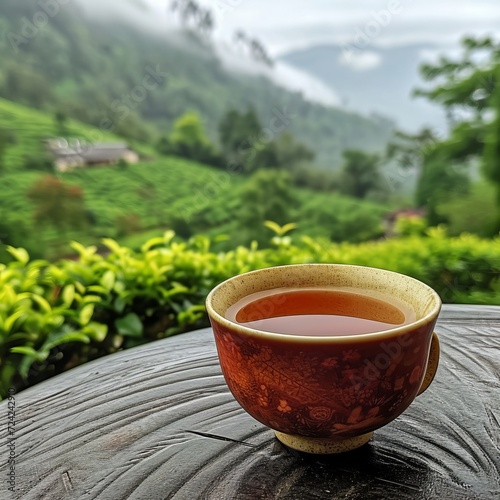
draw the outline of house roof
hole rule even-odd
[[[81,156],[87,161],[110,160],[117,160],[122,158],[123,154],[129,150],[125,147],[105,148],[92,147],[92,148],[82,151]]]
[[[49,141],[49,146],[56,159],[77,158],[81,158],[86,162],[112,161],[121,159],[126,152],[130,151],[127,144],[123,142],[109,143],[94,143],[90,144],[80,143],[79,141],[69,142],[65,139],[61,138],[57,138]]]

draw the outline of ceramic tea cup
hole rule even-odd
[[[304,264],[268,268],[236,276],[222,283],[210,292],[206,304],[213,329],[222,372],[228,386],[237,401],[250,415],[273,430],[280,441],[293,449],[311,453],[336,453],[352,450],[368,442],[374,431],[395,419],[430,385],[437,369],[439,357],[439,344],[434,328],[441,306],[441,301],[437,293],[422,282],[401,274],[368,267],[332,264]],[[351,335],[319,336],[271,333],[250,328],[226,317],[228,309],[249,295],[267,290],[329,287],[374,297],[383,297],[389,304],[402,305],[413,313],[410,323],[374,333]],[[265,309],[272,312],[279,295],[270,296]]]

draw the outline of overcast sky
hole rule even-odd
[[[197,0],[200,4],[211,8],[216,16],[218,38],[229,40],[236,29],[242,29],[261,39],[274,56],[291,49],[322,43],[352,43],[356,35],[370,30],[374,33],[379,32],[371,41],[381,45],[397,45],[418,42],[430,42],[442,45],[454,45],[465,33],[481,35],[491,33],[500,36],[500,0]],[[170,0],[147,0],[164,12]],[[386,13],[379,15],[380,11],[388,11],[391,6],[393,11],[389,18]]]

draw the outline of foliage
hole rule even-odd
[[[180,229],[180,224],[187,224],[185,236],[193,234],[194,214],[204,210],[213,204],[223,210],[226,193],[231,191],[243,181],[237,176],[223,174],[218,170],[174,157],[165,157],[154,161],[140,163],[122,168],[118,165],[101,168],[78,169],[59,175],[59,179],[66,185],[77,186],[84,191],[85,225],[65,225],[66,234],[60,234],[55,225],[36,226],[34,215],[40,205],[27,196],[30,189],[44,178],[43,173],[35,170],[6,173],[1,176],[2,189],[0,193],[1,239],[3,243],[26,247],[33,256],[52,259],[65,255],[66,249],[60,246],[69,239],[77,239],[87,244],[99,241],[103,236],[120,238],[135,231],[146,231],[154,229],[156,233],[171,228]],[[53,207],[56,218],[65,216],[57,210],[63,200],[51,199],[45,199]],[[123,226],[130,222],[128,229]],[[0,263],[4,256],[0,253]]]
[[[14,385],[19,389],[94,358],[143,343],[209,325],[203,303],[209,291],[223,280],[240,273],[268,266],[314,262],[332,262],[374,266],[407,274],[423,281],[436,289],[445,302],[493,303],[500,304],[500,239],[482,240],[472,234],[449,239],[442,228],[432,228],[425,237],[413,236],[406,238],[358,244],[336,244],[305,236],[295,242],[286,234],[294,225],[281,227],[267,221],[267,227],[275,233],[273,248],[261,249],[255,244],[221,253],[210,252],[210,240],[198,236],[185,243],[177,242],[172,232],[149,240],[136,252],[120,246],[112,240],[105,240],[106,254],[98,254],[95,248],[72,243],[79,256],[77,260],[63,260],[54,264],[40,260],[32,260],[23,248],[10,248],[13,259],[8,265],[0,265],[0,394],[4,396],[8,387]]]
[[[358,242],[380,237],[383,233],[382,218],[390,209],[380,204],[352,198],[332,192],[319,192],[303,189],[291,188],[283,200],[265,198],[264,193],[270,194],[272,187],[259,188],[254,185],[257,173],[246,182],[235,189],[224,191],[222,196],[216,199],[210,199],[189,217],[190,234],[203,234],[214,237],[222,233],[228,236],[227,240],[217,242],[217,248],[221,250],[229,250],[236,244],[249,245],[254,238],[263,246],[268,246],[268,233],[258,224],[266,220],[271,212],[280,217],[280,221],[295,220],[298,226],[295,234],[306,235],[340,241]],[[278,193],[281,188],[280,183],[285,179],[287,185],[290,181],[289,176],[282,172],[271,170],[272,184],[278,184]],[[260,180],[267,179],[267,170],[260,170],[258,176]],[[248,204],[242,205],[243,190]],[[286,212],[286,216],[278,215]]]
[[[253,109],[249,109],[245,114],[233,109],[226,113],[219,125],[220,142],[226,159],[225,166],[229,167],[231,171],[245,173],[256,171],[260,168],[272,168],[285,170],[292,172],[306,164],[312,163],[315,157],[314,153],[305,146],[297,141],[290,132],[283,132],[290,123],[284,122],[287,118],[279,117],[272,121],[274,126],[270,128],[262,127]]]
[[[455,162],[451,162],[443,151],[438,148],[427,153],[422,169],[416,191],[416,200],[418,206],[427,208],[429,224],[434,224],[449,221],[439,213],[438,206],[447,201],[450,197],[458,195],[465,195],[469,190],[470,181],[464,164]]]
[[[297,141],[288,131],[281,134],[273,140],[265,141],[260,147],[256,146],[247,158],[247,166],[248,170],[253,171],[259,168],[274,168],[283,170],[292,171],[299,167],[312,163],[315,157],[314,153],[305,146]]]
[[[290,173],[291,173],[294,185],[301,188],[305,188],[319,192],[336,192],[340,191],[340,185],[339,176],[337,173],[328,171],[323,169],[316,168],[310,165],[304,166],[299,165],[292,169]]]
[[[450,196],[462,195],[468,191],[470,181],[468,170],[469,164],[457,161],[442,149],[442,144],[437,136],[432,130],[425,128],[415,134],[408,134],[400,131],[395,134],[395,140],[388,145],[386,155],[388,159],[396,161],[403,174],[403,179],[412,171],[417,173],[418,180],[415,192],[416,205],[426,208],[429,222],[434,225],[448,220],[438,209],[439,205],[446,202]],[[399,187],[396,182],[392,181],[393,187]]]
[[[244,48],[245,52],[249,55],[256,61],[264,64],[268,66],[273,66],[274,63],[263,44],[257,39],[249,36],[242,30],[238,30],[234,36],[235,42]]]
[[[449,234],[455,236],[459,235],[463,232],[467,232],[476,234],[482,237],[491,237],[498,233],[497,228],[496,202],[495,189],[493,185],[483,180],[477,182],[472,185],[469,193],[460,195],[456,195],[450,194],[437,208],[439,218],[447,221],[447,226]]]
[[[79,187],[64,184],[61,180],[56,177],[48,175],[35,183],[28,191],[28,198],[35,204],[35,210],[34,217],[36,224],[41,225],[47,223],[52,224],[60,230],[64,230],[68,228],[78,228],[85,224],[85,212],[83,200],[83,190]]]
[[[7,129],[6,127],[5,129],[0,126],[0,174],[6,170],[6,164],[7,166],[6,157],[6,153],[9,148],[17,144],[18,140],[17,136],[11,128]],[[2,125],[1,120],[0,125]],[[8,124],[3,124],[6,126]]]
[[[259,242],[267,243],[266,229],[255,226],[253,233],[241,234],[239,216],[242,209],[241,190],[247,178],[235,172],[217,169],[173,157],[162,157],[121,168],[115,165],[104,168],[85,168],[57,174],[64,184],[77,185],[84,191],[85,227],[67,229],[63,240],[75,239],[85,244],[93,244],[105,236],[120,239],[137,248],[141,233],[151,234],[173,228],[180,236],[187,238],[194,234],[208,234],[214,236],[224,233],[239,243],[249,244],[252,238],[259,234]],[[4,244],[26,247],[33,257],[53,259],[68,255],[70,250],[52,225],[38,227],[33,218],[35,207],[26,195],[30,188],[43,178],[43,172],[24,169],[27,155],[34,160],[44,158],[43,138],[57,135],[54,117],[0,99],[0,127],[11,127],[17,140],[11,141],[6,152],[6,172],[1,174],[2,192],[0,196],[0,238]],[[328,237],[333,232],[328,218],[317,217],[312,208],[302,215],[310,200],[317,200],[317,211],[327,210],[335,217],[335,234],[344,234],[349,241],[361,241],[367,238],[356,231],[358,227],[364,235],[378,235],[383,206],[374,204],[366,205],[366,212],[371,211],[380,217],[377,221],[373,215],[364,227],[351,224],[348,216],[336,217],[334,212],[363,211],[365,201],[346,200],[337,194],[327,192],[335,186],[330,173],[303,167],[303,174],[299,168],[291,172],[292,182],[304,186],[315,183],[313,187],[326,192],[314,192],[304,189],[293,189],[291,195],[297,200],[289,205],[290,214],[279,221],[296,220],[299,224],[299,233],[310,229],[315,236]],[[117,142],[116,136],[99,132],[69,119],[64,123],[69,136],[92,141],[98,133],[102,141]],[[148,148],[135,146],[143,156],[153,156]],[[126,231],[123,224],[132,213],[134,222]],[[220,249],[230,249],[231,241],[217,243]],[[259,218],[260,222],[273,217],[269,212]],[[6,255],[0,246],[0,262],[5,261]]]
[[[410,134],[400,131],[396,131],[394,138],[387,146],[386,155],[389,160],[395,159],[403,169],[410,169],[415,168],[420,169],[422,159],[427,151],[436,143],[438,139],[434,132],[428,128],[424,128],[415,134]]]
[[[417,89],[416,95],[424,96],[433,101],[442,105],[453,114],[466,110],[472,122],[480,121],[485,122],[484,118],[490,108],[493,91],[496,85],[495,78],[496,67],[499,63],[500,49],[500,44],[496,43],[492,38],[486,37],[482,39],[478,38],[467,37],[462,40],[463,54],[461,60],[454,61],[442,56],[436,64],[424,64],[421,68],[422,75],[426,81],[433,81],[438,84],[432,89]],[[460,116],[455,115],[451,118],[460,120]]]
[[[258,118],[253,108],[249,108],[246,112],[240,112],[236,109],[229,109],[222,118],[219,124],[219,139],[221,144],[222,150],[228,161],[232,162],[236,165],[245,165],[244,154],[251,145],[257,139],[262,128]]]
[[[187,112],[175,121],[172,133],[169,139],[160,142],[160,147],[163,147],[163,153],[169,154],[216,166],[221,163],[221,159],[215,148],[210,142],[205,133],[201,119],[197,113],[193,112]]]
[[[354,150],[347,150],[343,152],[344,162],[342,170],[341,183],[340,188],[343,193],[349,195],[362,199],[367,197],[371,193],[381,188],[381,178],[379,170],[380,166],[380,156],[373,154],[369,154],[362,151]]]
[[[492,98],[492,105],[495,115],[493,121],[487,133],[485,140],[486,141],[483,158],[483,167],[485,175],[490,181],[496,185],[497,189],[497,204],[500,208],[500,45],[498,51],[498,62],[495,77],[495,86]],[[500,229],[500,216],[497,216],[496,226]]]
[[[192,0],[174,0],[170,6],[170,10],[174,13],[178,13],[179,18],[184,28],[190,28],[203,35],[210,34],[214,27],[213,15],[211,11],[202,7],[196,2]]]
[[[437,172],[442,171],[447,182],[451,181],[459,166],[469,166],[472,160],[483,160],[484,173],[497,187],[499,194],[500,190],[499,134],[500,124],[500,44],[488,37],[482,39],[466,38],[462,41],[463,53],[461,60],[454,61],[444,57],[436,64],[424,64],[420,70],[426,80],[435,82],[434,89],[419,89],[416,93],[442,105],[450,118],[452,129],[450,137],[433,145],[433,154],[426,166],[435,173],[426,179],[426,187],[420,186],[420,191],[432,191],[433,183],[442,175]],[[426,197],[431,201],[434,214],[437,203],[436,199],[445,182],[441,181],[435,192]],[[500,216],[497,216],[497,224],[500,229]],[[460,179],[464,180],[464,174],[459,172]],[[420,193],[420,202],[424,201]],[[500,193],[497,200],[500,204]]]
[[[397,189],[402,187],[402,181],[408,179],[412,173],[416,173],[420,177],[428,157],[432,152],[435,145],[438,141],[436,134],[430,128],[424,128],[419,132],[412,134],[400,131],[395,131],[394,138],[388,145],[386,151],[386,161],[392,161],[396,163],[399,175],[389,174],[386,178],[390,185],[391,189]]]
[[[417,215],[400,215],[396,220],[394,226],[394,233],[401,237],[420,236],[424,236],[428,230],[428,226],[427,221],[424,217]]]
[[[382,217],[387,210],[377,204],[360,201],[351,198],[330,194],[322,196],[312,195],[303,200],[299,223],[299,230],[301,234],[318,237],[325,237],[336,242],[361,242],[383,236]]]
[[[66,127],[67,117],[65,113],[61,111],[57,111],[54,116],[56,128],[57,129],[60,136],[62,137],[66,136],[67,132]]]
[[[45,154],[29,155],[29,154],[25,156],[23,164],[23,168],[26,170],[38,171],[47,172],[54,172],[54,159],[47,153]]]
[[[273,220],[281,224],[291,219],[292,212],[297,202],[292,187],[290,175],[286,172],[264,169],[256,172],[243,187],[240,199],[240,208],[237,214],[238,225],[241,229],[238,236],[245,242],[255,240],[262,244],[270,238],[262,230],[263,223],[267,220]]]

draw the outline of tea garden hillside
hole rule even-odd
[[[2,40],[4,57],[0,60],[0,173],[5,188],[0,199],[2,243],[27,247],[33,256],[56,258],[67,254],[69,239],[96,244],[103,237],[112,237],[135,248],[148,236],[173,228],[181,239],[200,234],[218,237],[217,248],[223,250],[255,240],[264,246],[271,236],[261,224],[266,220],[299,225],[292,237],[304,235],[354,242],[380,238],[393,233],[393,222],[401,209],[413,214],[426,214],[426,220],[415,220],[416,226],[446,224],[451,236],[467,231],[490,237],[498,232],[497,182],[498,116],[498,43],[490,39],[463,39],[463,54],[456,60],[422,67],[423,80],[430,82],[420,96],[442,105],[451,117],[464,108],[470,112],[452,120],[450,137],[437,137],[431,129],[412,135],[394,131],[394,124],[315,104],[258,76],[235,74],[223,66],[210,35],[212,28],[184,11],[184,2],[178,4],[181,23],[176,43],[167,37],[147,34],[124,22],[96,22],[77,2],[60,9],[31,39],[22,33],[39,6],[32,0],[23,0],[1,8],[1,27],[9,36]],[[43,142],[57,137],[94,147],[118,143],[133,155],[107,167],[54,169],[54,158],[47,156]],[[264,47],[247,34],[239,33],[240,41],[254,41],[248,60],[273,68]],[[481,65],[475,63],[478,51],[484,55]],[[56,47],[60,58],[50,57]],[[94,74],[92,86],[86,75]],[[197,5],[199,12],[211,12]]]
[[[398,161],[401,165],[395,173],[385,169],[382,155],[352,150],[344,151],[344,164],[339,171],[329,172],[313,166],[314,153],[286,132],[273,141],[248,142],[248,137],[257,137],[262,126],[251,109],[245,112],[229,111],[219,125],[220,146],[209,140],[200,117],[192,111],[177,118],[170,134],[162,137],[153,145],[134,143],[129,146],[124,138],[100,131],[71,119],[35,110],[10,101],[0,100],[0,174],[3,190],[0,200],[2,240],[4,244],[26,247],[32,256],[52,259],[68,255],[71,239],[97,245],[103,237],[112,237],[135,249],[148,237],[172,228],[180,238],[187,239],[198,234],[217,236],[216,249],[225,250],[254,241],[267,245],[272,234],[262,226],[267,219],[281,224],[297,223],[293,238],[305,235],[337,241],[359,242],[394,235],[394,222],[398,214],[409,215],[416,231],[425,232],[425,214],[431,217],[428,226],[446,222],[451,236],[467,231],[484,236],[494,236],[496,220],[495,186],[483,178],[470,179],[462,166],[440,160],[424,165],[425,154],[432,158],[434,143],[424,136],[416,139],[400,134],[389,147],[385,161]],[[133,154],[133,162],[117,156],[110,163],[105,157],[98,166],[83,165],[56,167],[61,158],[47,152],[47,145],[55,136],[74,140],[87,152],[95,150],[95,137],[103,148],[119,145],[119,155]],[[415,198],[403,195],[399,189],[414,169],[421,169]]]
[[[46,150],[46,138],[62,136],[79,138],[82,144],[92,139],[95,129],[69,119],[65,121],[63,131],[57,117],[0,99],[0,125],[4,138],[0,176],[3,188],[0,204],[3,244],[26,247],[34,257],[55,258],[67,255],[70,250],[68,243],[71,239],[98,244],[102,237],[111,237],[135,247],[149,235],[158,234],[173,228],[181,239],[198,234],[228,235],[229,241],[219,243],[221,249],[256,240],[266,243],[272,233],[263,230],[262,222],[269,219],[282,223],[293,220],[299,224],[299,234],[307,233],[337,240],[361,241],[383,234],[382,217],[389,207],[377,201],[359,201],[328,188],[327,181],[334,182],[334,178],[321,171],[291,171],[283,166],[292,164],[284,155],[306,156],[310,154],[306,148],[293,142],[291,135],[283,137],[284,144],[270,143],[252,159],[255,163],[265,161],[259,156],[274,155],[278,168],[266,169],[249,167],[250,172],[228,170],[226,161],[205,136],[198,116],[191,113],[181,117],[171,135],[171,151],[167,157],[148,146],[133,145],[140,158],[138,163],[128,163],[125,159],[98,166],[83,166],[60,170],[55,168],[55,159]],[[99,133],[102,144],[124,143],[123,138]],[[202,156],[198,162],[172,154]],[[200,162],[204,154],[213,166]],[[158,147],[165,148],[165,140],[161,140]],[[252,113],[256,130],[259,125]],[[247,114],[239,116],[242,121],[247,119]]]

